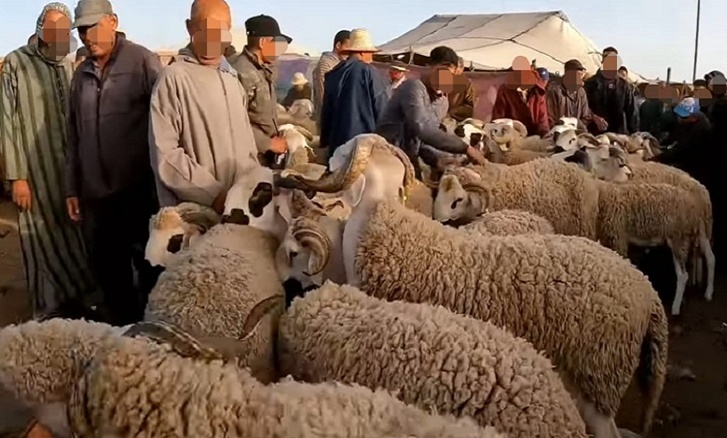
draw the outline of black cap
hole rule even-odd
[[[585,68],[579,60],[575,59],[571,59],[564,64],[564,70],[567,71],[575,70],[579,70],[583,71],[586,70]]]
[[[277,21],[273,17],[265,15],[259,15],[248,19],[245,23],[246,33],[248,36],[257,37],[283,37],[288,43],[292,42],[292,38],[281,33],[279,25]]]

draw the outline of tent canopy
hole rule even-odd
[[[380,54],[394,56],[412,52],[426,57],[434,47],[443,45],[451,47],[464,59],[466,65],[472,64],[475,68],[485,70],[504,70],[510,68],[514,57],[520,55],[525,57],[529,62],[535,59],[538,66],[562,74],[564,63],[570,59],[578,59],[591,74],[599,68],[601,59],[601,51],[593,42],[578,31],[571,23],[566,15],[560,11],[548,12],[492,14],[435,15],[418,26],[397,38],[379,46]],[[637,81],[645,80],[640,76],[630,71],[631,79]]]

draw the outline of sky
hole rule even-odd
[[[697,0],[612,0],[601,2],[589,0],[486,0],[461,2],[438,0],[364,0],[360,1],[288,0],[272,0],[257,2],[249,0],[228,0],[233,14],[233,27],[243,27],[246,18],[263,13],[277,18],[283,32],[291,36],[296,44],[320,51],[329,50],[335,33],[342,28],[367,28],[378,45],[398,37],[435,14],[528,12],[562,10],[579,31],[591,39],[599,48],[613,46],[618,49],[624,64],[631,70],[649,78],[666,78],[667,66],[672,68],[671,81],[692,80]],[[114,4],[120,25],[129,39],[153,49],[176,47],[188,39],[183,21],[188,17],[191,0],[115,0]],[[723,25],[727,12],[727,1],[706,0],[702,3],[697,77],[701,77],[710,70],[727,71],[727,54],[722,48],[727,38],[727,26]],[[0,22],[4,38],[0,39],[0,53],[5,54],[23,44],[34,30],[37,17],[47,0],[0,0]],[[66,4],[73,9],[75,1],[67,0]]]

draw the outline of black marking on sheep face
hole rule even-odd
[[[255,188],[249,201],[249,210],[252,215],[257,218],[262,216],[264,209],[273,199],[273,188],[272,184],[265,182],[260,182]]]
[[[461,138],[463,138],[465,137],[465,133],[463,125],[459,125],[455,127],[454,132],[455,135]]]
[[[175,254],[181,250],[183,242],[184,236],[183,234],[176,234],[169,239],[167,247],[167,251],[173,254]]]
[[[482,140],[483,135],[480,133],[472,133],[470,137],[470,146],[474,147],[479,145]]]
[[[553,153],[560,153],[565,152],[565,149],[563,147],[559,146],[555,146],[553,150]]]
[[[567,162],[575,163],[584,168],[587,168],[589,163],[589,157],[587,153],[579,149],[574,152],[574,154],[564,159]]]
[[[555,131],[553,134],[552,140],[555,142],[557,142],[558,138],[560,137],[561,133],[560,131]],[[562,122],[561,120],[560,122]]]
[[[236,209],[232,209],[229,215],[224,215],[221,219],[221,223],[224,224],[228,223],[232,224],[243,225],[249,225],[250,219],[248,215],[241,209],[234,208]]]

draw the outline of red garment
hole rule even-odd
[[[542,84],[538,83],[528,91],[527,103],[525,102],[520,93],[516,88],[510,88],[505,84],[501,85],[498,91],[492,112],[492,119],[507,118],[520,121],[524,124],[528,131],[528,135],[535,135],[544,136],[549,130],[549,122],[547,110],[546,92]]]

